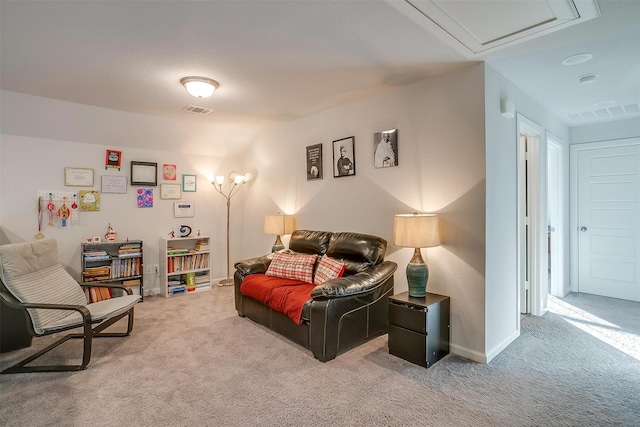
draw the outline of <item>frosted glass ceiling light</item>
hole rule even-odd
[[[206,98],[210,97],[219,86],[219,83],[214,80],[204,77],[191,76],[182,78],[180,82],[184,85],[189,94],[195,97],[202,98]]]

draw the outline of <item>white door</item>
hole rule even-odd
[[[600,144],[584,144],[577,148],[577,195],[578,215],[577,219],[578,255],[578,290],[581,292],[636,301],[640,300],[640,140],[636,138],[631,144],[605,147]]]

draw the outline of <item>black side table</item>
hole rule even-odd
[[[449,353],[450,307],[450,297],[429,293],[423,298],[410,297],[407,292],[399,294],[389,297],[389,326],[388,339],[389,353],[421,366],[428,368]]]

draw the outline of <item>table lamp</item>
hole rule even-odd
[[[284,249],[285,247],[281,239],[281,235],[291,234],[295,229],[296,225],[294,216],[277,214],[278,215],[268,215],[265,217],[264,230],[265,234],[277,235],[276,240],[272,248],[272,252]]]
[[[407,267],[406,273],[410,297],[425,297],[428,278],[428,268],[422,257],[420,248],[437,246],[440,244],[438,218],[436,214],[422,214],[414,213],[412,214],[400,214],[394,216],[394,245],[401,247],[410,247],[415,249],[414,254]]]

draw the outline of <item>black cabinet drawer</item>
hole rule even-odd
[[[427,336],[422,334],[392,325],[389,325],[388,343],[389,353],[413,363],[424,367],[428,367],[427,358]]]
[[[404,328],[423,334],[427,332],[427,308],[413,305],[406,303],[396,302],[390,299],[389,306],[389,323]]]

